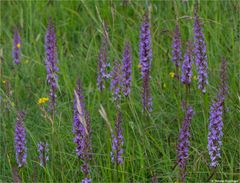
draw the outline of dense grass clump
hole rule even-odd
[[[174,182],[204,182],[212,180],[238,180],[240,175],[239,163],[240,155],[239,131],[240,111],[239,97],[240,93],[240,35],[240,3],[236,1],[157,1],[65,1],[0,1],[1,18],[0,23],[0,133],[1,150],[0,167],[0,182],[20,181],[25,182]]]

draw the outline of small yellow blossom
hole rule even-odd
[[[42,97],[44,98],[39,98],[38,100],[38,104],[42,104],[48,102],[50,100],[48,98]]]
[[[174,78],[175,74],[174,72],[170,72],[169,75],[171,78]]]
[[[6,84],[6,80],[2,80],[2,83],[5,84]]]
[[[17,45],[17,48],[20,48],[21,46],[21,44],[19,42]]]
[[[141,68],[142,67],[140,63],[139,65],[138,63],[137,68]]]
[[[193,77],[193,80],[196,80],[197,78],[195,74]]]

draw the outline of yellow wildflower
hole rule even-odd
[[[137,68],[141,68],[142,67],[140,63],[139,65],[138,63]]]
[[[20,48],[21,46],[21,44],[19,42],[17,45],[17,48]]]
[[[2,83],[5,84],[6,84],[6,80],[2,80]]]
[[[50,100],[48,98],[42,97],[44,98],[39,98],[38,100],[38,104],[42,104],[48,102]]]
[[[169,75],[171,78],[174,78],[175,74],[174,72],[170,72]]]
[[[197,78],[195,74],[193,77],[193,80],[196,80]]]

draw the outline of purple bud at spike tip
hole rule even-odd
[[[181,37],[179,27],[179,25],[176,25],[175,32],[174,30],[174,35],[172,43],[172,60],[175,64],[177,68],[180,67],[182,58],[181,45]]]
[[[102,41],[101,46],[99,53],[98,71],[97,82],[98,90],[101,91],[105,88],[105,80],[109,78],[110,77],[108,73],[107,72],[107,67],[109,67],[109,64],[107,62],[107,48],[108,50],[107,43],[107,37],[108,36],[104,35],[104,37]],[[105,30],[105,34],[108,34],[106,32]]]

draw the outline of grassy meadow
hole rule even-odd
[[[169,72],[175,72],[175,66],[172,60],[171,48],[173,31],[177,21],[179,22],[184,52],[186,46],[186,42],[193,39],[193,15],[195,1],[186,0],[166,1],[50,1],[33,1],[1,0],[0,5],[1,18],[0,23],[0,140],[1,145],[0,166],[0,182],[13,182],[13,170],[17,167],[14,145],[14,132],[17,110],[26,112],[24,123],[27,135],[27,164],[17,172],[22,182],[80,182],[83,177],[81,170],[82,161],[77,157],[73,140],[74,136],[72,132],[73,114],[73,92],[78,76],[81,80],[85,98],[86,108],[90,113],[92,132],[92,143],[93,155],[90,165],[92,182],[151,182],[151,177],[156,176],[159,182],[179,182],[179,167],[174,168],[176,161],[176,144],[183,119],[182,102],[185,97],[185,89],[179,80],[170,77]],[[203,23],[203,32],[205,36],[207,47],[209,83],[206,94],[202,94],[197,87],[197,81],[193,80],[189,96],[189,103],[193,107],[194,113],[190,129],[191,133],[186,182],[206,182],[211,174],[209,166],[210,160],[207,147],[208,141],[209,108],[216,94],[220,78],[219,74],[222,56],[226,58],[229,90],[225,105],[224,122],[221,155],[217,169],[211,180],[240,180],[240,50],[240,1],[198,1],[199,9],[199,16]],[[109,127],[99,112],[101,104],[113,128],[116,114],[108,81],[106,89],[99,93],[97,86],[97,72],[99,51],[103,34],[103,23],[107,23],[109,42],[108,59],[112,68],[115,58],[121,60],[125,41],[129,40],[131,44],[133,60],[132,75],[132,86],[129,98],[122,97],[121,106],[123,121],[124,151],[123,155],[124,163],[118,168],[111,163],[111,136]],[[147,116],[142,113],[141,94],[141,78],[138,66],[139,62],[139,38],[141,22],[146,9],[150,12],[151,31],[153,56],[150,83],[153,101],[153,111]],[[51,116],[48,111],[48,103],[38,104],[39,98],[48,97],[49,87],[46,80],[44,40],[49,16],[52,17],[56,32],[59,75],[58,84],[56,113],[53,127],[50,121]],[[12,56],[14,27],[18,27],[21,38],[21,64],[14,65]],[[38,141],[47,141],[49,145],[49,160],[45,168],[39,167],[37,147]],[[197,71],[194,66],[194,77]]]

